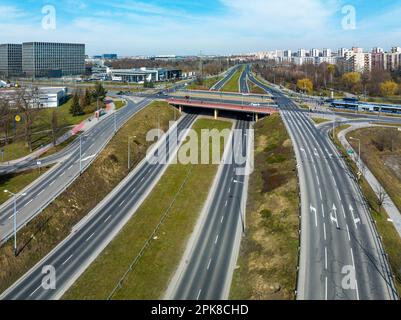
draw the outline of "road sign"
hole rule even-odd
[[[18,122],[22,121],[21,120],[21,119],[20,115],[16,115],[15,117],[15,121]]]
[[[347,150],[347,153],[350,155],[354,155],[354,151],[352,150]]]

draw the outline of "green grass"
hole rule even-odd
[[[18,234],[18,247],[21,251],[17,257],[14,256],[12,241],[8,241],[0,250],[0,293],[7,288],[30,269],[68,235],[73,227],[113,190],[128,173],[127,166],[127,145],[128,137],[135,136],[131,156],[133,167],[143,158],[151,142],[146,141],[146,132],[157,127],[159,113],[161,129],[166,131],[169,125],[169,121],[174,119],[177,111],[165,102],[155,102],[139,112],[124,125],[113,138],[89,168],[64,192],[51,203],[41,214],[36,217],[24,228]]]
[[[322,118],[312,117],[312,119],[316,124],[320,124],[328,122],[330,122],[330,120]]]
[[[251,93],[256,94],[266,94],[265,90],[264,90],[252,82],[250,81],[248,81],[248,85]]]
[[[125,106],[126,104],[126,102],[121,100],[116,100],[115,102],[114,100],[114,104],[117,111],[118,110]]]
[[[255,170],[250,179],[248,193],[246,220],[247,227],[245,236],[242,241],[239,258],[231,287],[230,299],[239,300],[294,300],[294,291],[296,287],[296,278],[298,261],[299,231],[299,194],[295,160],[291,142],[285,127],[279,115],[274,115],[258,122],[255,127]]]
[[[53,142],[51,131],[51,120],[53,111],[56,111],[59,131],[57,137],[61,136],[69,130],[75,125],[85,120],[92,115],[96,107],[96,103],[94,103],[85,109],[86,113],[83,115],[74,117],[69,111],[72,103],[72,99],[69,100],[58,108],[48,108],[39,110],[35,116],[32,128],[33,135],[32,142],[33,151],[34,150]],[[30,154],[30,151],[24,139],[24,124],[21,122],[17,124],[16,130],[18,138],[13,142],[0,148],[5,149],[4,158],[5,162],[21,158]]]
[[[185,165],[179,164],[170,166],[150,195],[119,234],[66,294],[64,299],[106,299],[120,278],[125,272],[155,228],[171,204],[172,206],[160,229],[157,233],[137,265],[133,269],[113,298],[118,299],[158,299],[162,298],[170,279],[179,263],[186,246],[187,241],[193,229],[199,214],[202,209],[218,167],[217,165]],[[232,123],[213,120],[201,119],[196,122],[193,128],[200,134],[201,129],[215,128],[219,130],[231,128]],[[199,148],[212,148],[211,144],[205,144]],[[223,143],[220,150],[223,151]]]
[[[401,296],[401,256],[400,252],[401,244],[401,239],[393,224],[387,220],[388,216],[378,204],[378,199],[374,191],[364,177],[361,177],[358,182],[366,201],[367,201],[372,216],[375,222],[379,235],[381,236],[383,245],[385,250],[388,255],[389,262],[393,273],[396,287],[399,296]],[[347,153],[345,149],[340,142],[338,138],[338,133],[343,130],[344,130],[351,126],[343,126],[336,129],[334,141],[341,153],[345,159],[348,166],[355,177],[356,177],[359,170],[354,162]]]
[[[224,86],[221,90],[221,91],[226,92],[234,92],[238,93],[239,91],[239,79],[241,75],[245,68],[245,66],[243,66],[237,70],[232,77]]]
[[[14,193],[17,193],[21,191],[30,184],[43,174],[52,167],[50,166],[44,168],[38,169],[27,171],[20,173],[5,175],[0,176],[0,205],[7,201],[10,198],[8,194],[3,191],[8,190]]]
[[[192,90],[210,90],[210,88],[214,86],[216,83],[222,79],[222,77],[218,76],[217,77],[207,78],[203,80],[203,84],[197,84],[195,83],[187,86],[187,89]]]

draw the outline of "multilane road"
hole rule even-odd
[[[309,300],[327,299],[368,300],[396,299],[397,295],[385,253],[371,218],[369,210],[353,177],[349,171],[336,148],[332,143],[327,135],[321,135],[304,112],[300,112],[296,105],[278,91],[272,90],[251,76],[251,80],[267,91],[273,93],[280,108],[282,116],[292,139],[296,153],[299,170],[302,202],[302,213],[301,248],[299,276],[297,298]]]
[[[221,170],[215,183],[215,187],[210,191],[214,194],[206,207],[205,217],[194,240],[193,246],[190,250],[188,262],[184,266],[175,283],[170,284],[172,295],[166,298],[178,300],[195,300],[227,299],[234,270],[239,250],[240,243],[245,226],[245,210],[248,176],[247,176],[250,163],[250,141],[254,138],[250,130],[251,122],[242,120],[237,120],[235,126],[234,134],[228,144]],[[240,78],[240,88],[247,93],[246,74],[250,69],[246,68]]]
[[[65,159],[58,164],[42,177],[37,180],[23,192],[27,195],[18,197],[16,209],[17,211],[17,231],[37,215],[51,202],[71,184],[79,175],[81,170],[88,166],[105,146],[115,133],[115,129],[119,129],[130,117],[150,103],[151,99],[145,99],[138,103],[134,103],[128,99],[128,105],[103,120],[83,135],[80,152],[80,138],[78,138],[57,157],[61,157]],[[11,237],[13,233],[14,213],[14,204],[11,200],[0,207],[0,244]],[[82,161],[80,166],[80,157]]]
[[[147,160],[140,164],[101,204],[90,213],[85,223],[80,226],[45,258],[15,284],[3,294],[2,299],[36,299],[44,300],[60,298],[64,293],[107,245],[135,212],[162,175],[167,166],[166,162],[155,162]],[[178,135],[180,142],[185,138],[187,129],[191,127],[197,115],[186,115],[178,122],[177,127],[165,135],[157,149],[152,153],[157,157],[164,154],[173,155],[179,145],[170,145],[169,134]],[[56,289],[48,289],[42,285],[43,278],[42,269],[47,266],[51,266],[56,271]]]

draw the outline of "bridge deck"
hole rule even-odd
[[[198,100],[184,99],[167,99],[167,102],[172,105],[179,106],[184,106],[198,108],[213,109],[238,112],[263,114],[270,115],[268,114],[278,113],[278,109],[273,108],[269,107],[257,106],[245,105],[231,104],[225,103],[207,102]]]

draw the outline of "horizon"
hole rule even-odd
[[[201,3],[179,0],[121,1],[117,3],[108,3],[104,1],[92,1],[78,0],[14,2],[6,0],[0,5],[0,26],[3,31],[2,43],[20,43],[29,41],[85,43],[88,56],[107,52],[116,53],[121,56],[182,55],[186,56],[197,55],[201,52],[205,55],[225,55],[275,50],[276,48],[296,50],[300,48],[329,48],[354,47],[371,48],[375,47],[390,48],[398,45],[394,39],[401,39],[401,28],[397,18],[401,15],[401,1],[365,1],[355,0],[346,2],[341,0],[289,0],[278,3],[271,0],[206,0]]]

